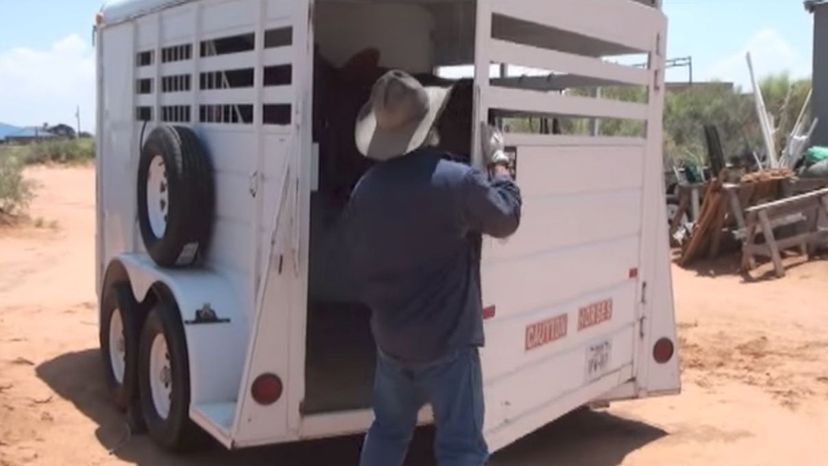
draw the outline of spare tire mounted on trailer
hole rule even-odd
[[[210,160],[196,134],[190,128],[164,125],[156,128],[150,133],[142,149],[139,165],[137,185],[138,220],[144,244],[149,254],[158,265],[167,267],[192,265],[203,255],[209,241],[214,213],[214,182]]]

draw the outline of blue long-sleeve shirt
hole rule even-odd
[[[372,309],[372,329],[377,343],[382,351],[402,361],[420,363],[433,361],[457,349],[484,344],[481,295],[479,247],[481,234],[504,238],[515,232],[519,225],[522,199],[518,187],[509,177],[501,176],[490,181],[486,175],[463,164],[448,161],[436,150],[424,149],[394,160],[379,164],[370,169],[355,188],[344,218],[344,236],[357,293],[363,302]]]

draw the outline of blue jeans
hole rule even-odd
[[[402,466],[416,425],[418,411],[427,403],[431,404],[436,423],[435,455],[439,466],[483,466],[489,458],[488,449],[482,434],[484,408],[480,360],[477,348],[470,348],[453,353],[449,356],[430,364],[414,366],[402,364],[379,351],[375,379],[373,399],[375,419],[366,437],[359,466]]]

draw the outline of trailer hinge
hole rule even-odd
[[[662,56],[662,34],[658,33],[656,37],[656,52],[657,56]]]
[[[647,304],[647,299],[646,295],[647,289],[647,282],[643,280],[642,284],[641,295],[641,302],[642,306]]]
[[[645,335],[644,329],[644,325],[646,320],[646,316],[642,309],[642,314],[639,318],[639,335],[641,339],[644,339]],[[646,306],[647,302],[646,291],[647,293],[647,282],[643,281],[642,283],[640,304],[641,303],[642,307]]]

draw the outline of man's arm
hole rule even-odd
[[[467,227],[471,230],[498,238],[504,238],[513,234],[517,229],[520,222],[522,203],[520,191],[512,179],[508,169],[501,165],[495,165],[492,169],[491,181],[481,172],[477,170],[470,171],[465,178],[463,206]]]

